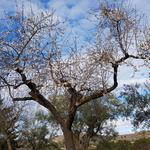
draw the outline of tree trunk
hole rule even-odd
[[[63,131],[64,139],[66,150],[76,150],[75,145],[74,139],[73,136],[73,131],[72,133],[71,129],[69,129],[63,128],[62,131]]]
[[[74,136],[74,139],[76,150],[88,150],[90,139],[91,138],[86,135],[83,135],[81,138],[80,135],[78,136]]]
[[[12,147],[10,139],[8,137],[7,142],[8,150],[13,150]]]
[[[91,138],[87,135],[83,135],[83,137],[81,137],[80,142],[81,140],[80,144],[83,146],[81,146],[84,150],[88,150],[90,139]]]
[[[84,150],[81,144],[80,138],[79,135],[74,135],[74,139],[75,145],[76,150]]]

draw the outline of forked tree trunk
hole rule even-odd
[[[64,139],[66,150],[76,150],[75,145],[74,139],[73,136],[73,132],[69,129],[63,128],[62,131],[63,131]]]

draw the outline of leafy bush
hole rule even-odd
[[[132,146],[132,144],[128,141],[120,141],[116,142],[102,142],[104,143],[100,142],[97,146],[97,150],[131,150]]]
[[[146,138],[148,139],[144,138],[142,139],[136,140],[133,145],[132,150],[150,150],[150,138]]]
[[[98,143],[97,148],[96,150],[150,150],[150,138],[146,139],[144,138],[142,139],[136,140],[133,144],[129,141],[123,140],[125,141],[120,141],[122,140],[115,142],[111,141],[110,143],[110,141],[100,142]]]
[[[117,142],[116,145],[116,150],[131,150],[132,146],[132,144],[128,141],[125,140],[121,141],[121,140]]]
[[[104,141],[106,142],[99,142],[98,146],[97,144],[97,149],[95,150],[115,150],[115,148],[116,144],[113,142],[108,142]]]

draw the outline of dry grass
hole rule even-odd
[[[150,138],[150,131],[140,131],[142,132],[138,132],[131,134],[119,135],[116,139],[116,141],[121,140],[133,141],[143,138]]]

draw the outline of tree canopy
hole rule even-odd
[[[0,33],[0,87],[8,93],[13,102],[33,100],[49,110],[58,124],[60,124],[65,140],[65,145],[67,150],[75,150],[76,148],[73,136],[72,125],[79,107],[91,101],[94,101],[98,98],[100,98],[116,89],[118,85],[118,68],[124,64],[136,67],[136,64],[132,63],[132,60],[143,60],[143,65],[148,65],[150,48],[149,42],[150,32],[149,27],[144,24],[144,20],[138,15],[137,11],[124,3],[114,3],[114,5],[105,2],[100,5],[98,12],[94,14],[97,21],[94,34],[92,39],[93,43],[86,47],[78,49],[76,40],[72,45],[67,45],[64,40],[65,36],[62,22],[55,15],[54,11],[48,12],[43,12],[38,16],[32,12],[29,16],[24,16],[23,12],[17,12],[13,15],[6,15],[6,21],[9,26],[4,26]],[[67,103],[66,107],[64,108],[65,116],[60,113],[55,104],[58,99],[58,96],[62,103]]]

